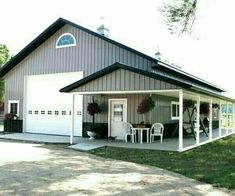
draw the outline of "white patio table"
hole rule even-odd
[[[147,137],[147,143],[149,143],[149,132],[150,128],[141,128],[135,127],[137,128],[132,128],[132,131],[136,131],[137,134],[138,132],[138,137],[140,133],[140,142],[142,145],[143,141],[143,131],[146,131]],[[139,136],[138,139],[139,141]]]

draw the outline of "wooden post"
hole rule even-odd
[[[74,110],[75,102],[75,94],[73,94],[72,97],[72,104],[71,115],[71,119],[70,134],[70,144],[73,144],[74,140],[73,142],[74,138],[74,114],[75,108]]]

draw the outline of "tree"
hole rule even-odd
[[[10,56],[9,55],[9,50],[6,45],[2,44],[0,44],[0,67],[1,67],[8,61]]]
[[[9,50],[6,45],[2,44],[0,44],[0,67],[1,67],[8,61],[10,57],[9,52]],[[4,98],[4,80],[0,79],[0,102],[3,102]]]
[[[164,16],[166,20],[165,21],[171,33],[178,34],[182,34],[187,32],[191,32],[196,17],[195,15],[198,3],[197,0],[169,0],[164,3],[162,8],[160,10]]]

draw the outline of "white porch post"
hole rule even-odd
[[[222,105],[220,100],[219,107],[219,113],[218,118],[219,116],[219,137],[221,137],[221,115]]]
[[[74,113],[75,109],[74,111],[75,101],[75,96],[73,93],[72,98],[72,105],[71,114],[71,118],[70,133],[70,144],[73,144],[74,134]]]
[[[196,119],[196,145],[199,145],[199,141],[200,143],[199,138],[199,133],[200,129],[199,131],[200,127],[200,94],[197,98],[197,102],[196,106],[197,110]]]
[[[229,122],[228,109],[228,102],[226,102],[226,135],[228,135],[228,130],[229,126],[228,128]]]
[[[210,108],[209,121],[209,140],[213,139],[212,138],[212,119],[213,121],[212,116],[212,99],[210,99]]]
[[[183,148],[183,92],[181,89],[179,92],[179,150],[180,152]]]

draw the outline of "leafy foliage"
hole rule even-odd
[[[8,61],[10,57],[9,54],[9,50],[6,45],[0,44],[0,65],[1,67]]]
[[[212,108],[214,108],[220,110],[220,105],[218,104],[212,104]]]
[[[8,61],[10,57],[9,54],[9,50],[6,45],[0,44],[0,67],[1,67]],[[4,98],[4,82],[1,78],[0,80],[0,102],[3,102]]]
[[[139,114],[143,114],[148,112],[152,110],[153,108],[154,110],[155,104],[155,103],[152,98],[153,97],[145,97],[141,102],[138,107],[137,111]]]
[[[98,131],[99,133],[99,125],[97,124],[91,124],[89,127],[89,131],[97,133]]]
[[[160,11],[161,11],[164,16],[166,20],[165,21],[171,33],[181,34],[186,32],[190,32],[193,26],[195,19],[195,15],[197,7],[197,0],[176,0],[178,1],[172,0],[168,0],[163,6]]]
[[[205,116],[209,116],[210,112],[210,107],[209,103],[202,103],[200,106],[200,114],[203,114]]]
[[[87,110],[88,114],[92,116],[96,114],[101,112],[101,110],[98,104],[99,103],[88,103],[87,108]]]
[[[6,113],[4,117],[4,120],[17,120],[18,118],[18,116],[14,114],[8,113]]]
[[[99,105],[97,104],[99,103],[94,102],[94,99],[92,103],[88,103],[87,108],[87,110],[88,114],[92,116],[92,126],[94,126],[95,122],[95,114],[100,113],[101,113],[101,109]]]
[[[193,108],[194,107],[196,102],[190,99],[191,100],[184,100],[183,105],[184,107],[189,108]]]

